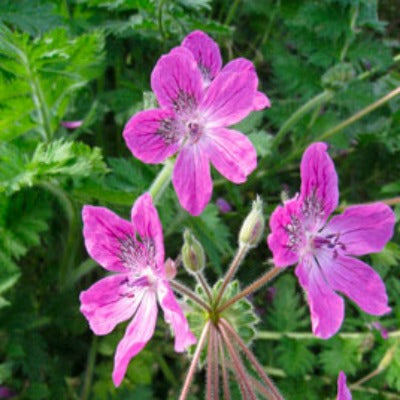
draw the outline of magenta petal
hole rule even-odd
[[[352,396],[350,391],[346,383],[346,376],[342,370],[339,374],[339,375],[337,383],[338,387],[337,400],[352,400]]]
[[[273,260],[275,265],[279,267],[285,267],[297,263],[299,259],[299,254],[298,252],[304,240],[304,233],[301,224],[296,224],[295,222],[300,220],[300,204],[296,197],[286,202],[283,207],[281,206],[276,207],[270,218],[270,226],[271,232],[268,236],[267,242],[270,249],[273,254]]]
[[[175,352],[183,352],[187,347],[196,343],[196,338],[190,330],[187,320],[181,308],[175,298],[174,294],[167,281],[160,281],[158,287],[158,296],[160,305],[164,312],[164,318],[167,323],[171,325],[172,330],[175,337]]]
[[[325,275],[330,285],[333,289],[341,292],[353,301],[364,311],[370,314],[377,315],[382,315],[391,311],[390,307],[388,307],[388,299],[384,283],[380,277],[370,266],[359,260],[351,257],[344,256],[339,254],[335,259],[329,259],[326,257],[320,259],[321,264]]]
[[[337,207],[339,195],[338,188],[338,180],[334,165],[332,160],[327,153],[327,144],[320,142],[311,145],[307,148],[303,155],[301,163],[301,193],[300,198],[304,205],[304,213],[307,217],[306,225],[308,230],[319,229],[329,216]]]
[[[185,37],[182,43],[182,46],[190,50],[198,64],[200,70],[206,83],[209,82],[214,78],[221,68],[222,62],[220,51],[218,44],[206,34],[203,32],[198,30],[191,33]]]
[[[202,82],[202,77],[196,61],[190,50],[183,47],[178,47],[171,50],[168,54],[161,57],[158,61],[152,72],[151,79],[151,85],[154,92],[160,105],[178,112],[183,112],[192,111],[201,100],[203,91]]]
[[[265,108],[269,108],[271,107],[271,103],[269,99],[265,94],[261,92],[257,92],[255,95],[253,102],[253,109],[257,111],[262,110]]]
[[[207,122],[207,127],[224,127],[232,125],[238,122],[247,116],[253,109],[253,102],[258,82],[255,72],[249,71],[219,73],[212,82],[207,91],[203,100],[199,106],[200,111],[204,116]]]
[[[341,327],[344,317],[344,300],[339,296],[329,287],[321,273],[320,268],[314,260],[308,259],[299,263],[295,271],[301,285],[306,292],[310,310],[313,334],[321,338],[326,339],[334,335]]]
[[[395,216],[390,207],[383,203],[374,203],[369,205],[352,206],[345,209],[344,213],[332,218],[323,232],[334,234],[338,234],[339,239],[345,246],[344,250],[346,254],[357,255],[362,255],[375,252],[380,252],[393,235],[395,220]]]
[[[83,232],[86,249],[92,258],[107,270],[121,272],[126,272],[127,270],[121,261],[121,242],[134,235],[133,228],[130,223],[115,214],[106,208],[102,207],[88,206],[84,206],[82,211],[83,225],[84,223]]]
[[[212,184],[210,172],[209,160],[201,146],[198,142],[197,144],[184,147],[178,156],[173,173],[172,181],[181,205],[185,209],[191,214],[197,216],[201,213],[210,200],[212,192]]]
[[[94,284],[87,290],[81,292],[80,297],[81,306],[80,311],[84,314],[88,321],[93,332],[97,335],[104,335],[110,333],[117,324],[130,318],[136,310],[142,298],[143,292],[143,287],[129,287],[125,284],[128,280],[128,274],[119,274],[104,278]]]
[[[225,65],[221,72],[239,72],[239,73],[248,71],[256,73],[256,70],[253,63],[251,61],[244,58],[236,58]],[[268,107],[268,109],[271,105],[269,98],[263,93],[258,91],[255,94],[253,101],[253,109],[258,111]],[[257,86],[258,84],[258,77],[257,79]]]
[[[181,137],[181,133],[174,118],[175,115],[173,111],[162,109],[154,109],[140,112],[136,114],[129,120],[124,129],[123,134],[126,144],[129,149],[135,157],[146,163],[160,163],[175,153],[178,148],[178,143]]]
[[[116,352],[114,362],[113,379],[115,386],[119,386],[125,375],[130,360],[142,350],[153,335],[155,328],[157,317],[157,312],[156,295],[152,290],[148,290],[145,294],[139,306],[135,316],[128,326],[123,338],[119,343]]]
[[[235,183],[242,183],[246,181],[247,177],[257,167],[257,156],[255,148],[249,139],[244,135],[238,131],[221,128],[209,131],[208,137],[209,141],[208,154],[211,162],[220,173],[229,180]]]
[[[138,198],[132,208],[131,213],[131,217],[132,223],[135,229],[145,243],[155,244],[155,255],[158,267],[164,269],[164,250],[162,226],[159,217],[158,213],[153,203],[151,195],[149,193],[145,193]]]

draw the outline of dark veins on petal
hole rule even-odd
[[[187,114],[193,112],[197,106],[197,103],[195,98],[192,94],[185,92],[182,90],[180,90],[176,98],[173,103],[175,112],[180,114],[181,113]]]
[[[121,261],[127,269],[128,268],[134,270],[141,267],[149,266],[155,269],[156,267],[155,256],[156,254],[154,242],[150,239],[147,239],[142,242],[135,238],[130,235],[126,235],[124,239],[119,239],[120,245],[120,254],[119,256]]]
[[[173,119],[168,118],[161,121],[158,129],[157,132],[164,140],[167,145],[172,144],[178,141],[180,135],[175,122]]]

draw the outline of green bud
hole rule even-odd
[[[243,223],[239,235],[239,245],[246,245],[250,247],[255,247],[259,242],[262,236],[264,230],[265,222],[263,214],[263,204],[261,199],[258,195],[256,199],[253,203],[251,211],[246,218]]]
[[[190,272],[195,274],[199,272],[204,268],[205,264],[205,254],[203,248],[201,244],[187,228],[184,232],[184,244],[182,248],[182,261],[185,268]]]
[[[342,88],[348,84],[354,77],[355,73],[354,69],[352,65],[348,63],[339,63],[328,70],[324,74],[321,79],[322,85],[325,89],[338,90]]]

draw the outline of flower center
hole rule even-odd
[[[203,132],[202,126],[197,122],[188,122],[187,125],[187,132],[189,140],[192,144],[198,142]]]
[[[318,236],[318,235],[311,237],[311,247],[316,250],[324,248],[325,249],[332,250],[334,258],[336,258],[339,250],[345,251],[346,247],[344,243],[340,241],[340,233],[334,233],[336,234],[331,234],[324,236]]]

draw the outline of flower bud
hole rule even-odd
[[[263,204],[261,199],[258,195],[256,199],[253,203],[251,211],[246,218],[243,223],[239,235],[239,245],[246,245],[250,247],[255,247],[260,240],[264,230],[265,222],[263,214]]]
[[[168,258],[165,262],[164,267],[165,265],[165,270],[166,278],[169,280],[171,280],[175,278],[177,271],[177,267],[175,261],[174,261],[170,258]]]
[[[190,272],[195,274],[199,272],[204,268],[205,262],[205,256],[203,248],[201,244],[187,228],[184,233],[184,244],[182,248],[182,261],[185,268]]]

